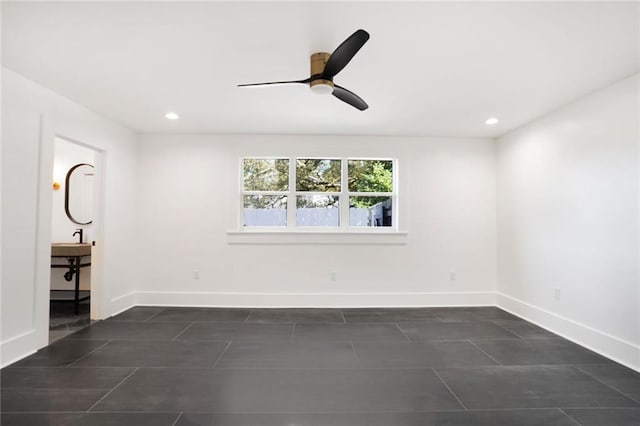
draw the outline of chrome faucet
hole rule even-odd
[[[82,244],[83,242],[83,230],[82,228],[78,228],[77,230],[76,228],[76,232],[74,232],[72,236],[75,236],[79,234],[79,243]]]

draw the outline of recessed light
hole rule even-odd
[[[165,117],[170,120],[175,120],[179,119],[179,115],[173,112],[167,112],[169,113],[165,114]]]
[[[485,124],[489,125],[493,125],[498,123],[500,121],[497,118],[493,117],[489,118],[485,121]]]

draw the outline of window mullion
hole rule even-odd
[[[397,196],[399,188],[398,185],[398,179],[397,160],[393,160],[392,163],[392,208],[392,228],[397,230],[398,228],[399,211],[398,206],[398,196]]]
[[[239,163],[240,191],[238,195],[237,205],[239,206],[239,214],[236,216],[239,227],[241,229],[245,226],[244,215],[244,191],[245,187],[244,180],[245,179],[244,172],[244,157],[241,157]]]
[[[351,196],[355,196],[374,197],[390,197],[394,196],[394,192],[349,192],[350,197]]]
[[[339,229],[347,229],[349,225],[349,211],[348,188],[348,160],[345,158],[341,158],[341,179],[339,204],[340,208],[340,218]]]
[[[287,200],[287,228],[296,228],[296,211],[297,207],[296,190],[296,158],[292,156],[289,160],[289,188]]]
[[[274,195],[278,196],[283,195],[288,196],[288,191],[244,191],[243,190],[242,195]]]

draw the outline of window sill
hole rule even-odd
[[[404,245],[408,244],[408,232],[383,231],[375,232],[367,232],[345,231],[337,232],[315,231],[261,231],[248,230],[244,231],[227,231],[227,242],[231,245]]]

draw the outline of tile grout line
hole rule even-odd
[[[223,369],[230,370],[325,370],[361,370],[364,368],[358,367],[267,367],[257,366],[253,367],[243,366],[228,367]],[[524,367],[528,368],[569,367],[576,367],[572,365],[539,365],[517,364],[515,365],[492,365],[480,366],[476,365],[470,366],[437,366],[434,368],[440,368],[450,370],[461,370],[478,368],[489,369],[519,368]],[[435,367],[422,366],[417,366],[395,367],[368,365],[363,369],[376,371],[383,370],[393,371],[416,370],[431,370]],[[176,370],[180,369],[191,370],[203,369],[203,367],[190,367],[154,366],[144,366],[139,368]],[[626,406],[622,407],[566,407],[570,408],[610,409],[614,408],[633,408]],[[93,368],[133,368],[133,366],[126,366],[124,367],[90,367]],[[349,343],[349,341],[335,340],[329,343]],[[34,368],[32,367],[15,367],[15,369],[20,368]],[[54,367],[36,367],[39,368],[56,368]],[[240,341],[243,342],[254,342],[252,341]],[[363,341],[366,342],[376,342],[374,341]],[[420,342],[410,342],[413,343],[422,343]],[[556,407],[546,407],[549,408],[558,408]]]
[[[162,311],[151,314],[149,317],[148,317],[144,319],[136,321],[137,322],[145,323],[146,322],[151,322],[150,320],[160,313]]]
[[[412,342],[413,342],[407,335],[403,329],[399,326],[399,323],[395,322],[393,323],[392,323],[401,333],[407,341]]]
[[[609,388],[638,404],[640,404],[640,400],[637,400],[624,392],[618,389],[611,385],[607,384],[588,372],[582,369],[580,365],[569,365],[572,367],[591,378],[601,384]]]
[[[559,408],[557,409],[572,421],[578,425],[582,426],[582,424],[565,412],[562,408]]]
[[[455,413],[493,411],[538,411],[563,410],[557,407],[522,407],[518,408],[497,408],[464,410],[460,409],[436,409],[424,411],[412,412],[397,410],[365,411],[367,412],[358,411],[357,414],[367,413],[371,414],[388,413],[400,414],[415,413]],[[102,411],[98,410],[87,413],[84,411],[6,411],[2,414],[177,414],[183,415],[185,412],[169,411]],[[307,411],[294,414],[345,414],[345,411],[316,411],[310,412]],[[201,414],[225,414],[218,412],[203,411],[190,411],[190,413]],[[273,413],[234,413],[237,414],[275,414]],[[586,407],[582,407],[586,410],[592,408]]]
[[[212,365],[211,369],[215,369],[216,366],[225,353],[232,343],[232,341],[228,341],[224,349],[221,353],[217,358],[213,365]]]
[[[106,341],[106,342],[77,359],[66,366],[64,367],[67,368],[74,367],[74,363],[75,364],[89,356],[110,343],[113,342],[113,339],[109,340]]]
[[[189,322],[182,331],[181,331],[175,336],[169,341],[171,341],[173,342],[177,340],[179,336],[180,336],[195,323],[193,322]]]
[[[447,321],[444,320],[441,316],[436,313],[433,313],[434,317],[438,320],[438,322],[442,323],[446,323]]]
[[[88,413],[95,407],[112,393],[130,377],[136,372],[140,369],[137,366],[133,371],[124,378],[113,388],[102,397],[89,408],[85,411]]]
[[[362,361],[358,355],[355,349],[355,346],[353,342],[353,339],[351,339],[349,343],[350,343],[351,348],[354,355],[359,364],[362,364]]]
[[[135,411],[131,410],[125,411],[106,411],[96,410],[89,413],[82,411],[40,410],[42,411],[5,411],[1,414],[80,414],[78,415],[88,414],[174,414],[178,413],[179,417],[176,421],[184,415],[184,412],[170,411]],[[443,413],[486,412],[530,411],[560,411],[565,414],[562,408],[554,407],[522,407],[518,408],[475,408],[470,410],[456,409],[437,409],[415,412],[413,413]],[[592,410],[627,410],[634,409],[631,407],[600,408],[586,407],[581,407],[573,408],[571,409]],[[391,410],[384,410],[380,411],[356,412],[361,413],[377,414],[380,413],[393,413],[404,414],[408,413],[407,411]],[[344,411],[315,411],[313,412],[304,412],[301,414],[344,414]],[[192,413],[201,414],[218,414],[220,413],[205,411],[195,411]],[[570,419],[578,425],[582,425],[571,417],[567,415]],[[238,413],[242,415],[248,413]]]
[[[449,386],[440,375],[436,370],[435,368],[430,368],[433,372],[439,379],[448,390],[455,398],[465,411],[468,411],[467,407],[463,404],[459,397],[455,394]]]
[[[151,322],[151,320],[167,310],[167,307],[164,307],[164,309],[162,309],[156,313],[152,315],[148,318],[140,322]]]
[[[488,353],[485,351],[474,342],[471,340],[467,340],[467,342],[468,342],[482,353],[498,364],[498,366],[502,366],[504,365]]]
[[[514,335],[520,339],[523,340],[528,340],[524,338],[524,337],[513,331],[508,329],[505,327],[495,322],[495,320],[491,320],[490,323]]]
[[[171,426],[176,426],[178,422],[181,418],[183,416],[184,412],[180,412],[175,420],[172,424]]]

